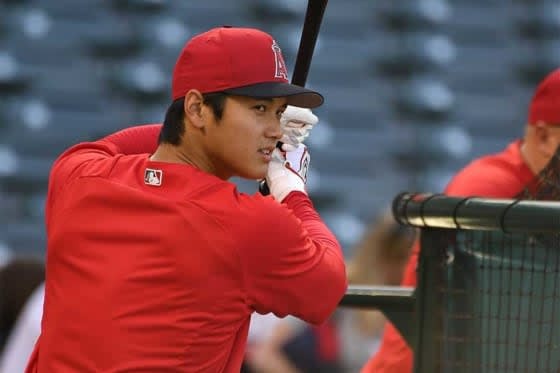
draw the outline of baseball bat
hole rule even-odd
[[[291,83],[303,87],[306,83],[315,47],[318,37],[321,25],[328,0],[309,0],[308,3],[297,55]]]
[[[328,0],[308,0],[304,23],[301,36],[291,83],[297,85],[304,87],[306,83],[315,47],[318,37],[321,25]],[[261,194],[266,195],[271,194],[265,179],[259,182],[259,190]],[[281,142],[276,145],[281,147]]]

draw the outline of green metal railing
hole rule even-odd
[[[416,289],[404,288],[350,287],[340,306],[380,309],[400,331],[414,350],[416,372],[424,373],[445,372],[560,372],[560,203],[554,202],[474,198],[459,198],[427,194],[401,194],[394,200],[393,213],[399,223],[421,228],[421,248],[417,272],[418,284]]]

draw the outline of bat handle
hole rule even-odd
[[[265,196],[269,195],[270,194],[270,190],[266,181],[266,179],[263,179],[259,181],[258,186],[259,193]],[[282,142],[278,141],[276,145],[276,148],[281,149],[281,148],[283,144]]]
[[[261,195],[266,196],[270,194],[270,190],[267,183],[265,179],[261,180],[260,180],[258,184],[258,189]]]

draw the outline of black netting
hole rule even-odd
[[[424,310],[438,320],[439,330],[434,334],[435,346],[439,346],[437,369],[444,372],[501,372],[505,373],[524,372],[560,372],[560,262],[559,235],[505,234],[497,232],[458,231],[447,245],[446,259],[438,261],[441,270],[439,284],[426,291],[435,291],[442,303],[434,305],[434,310]]]

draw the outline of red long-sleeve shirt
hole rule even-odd
[[[149,156],[156,148],[160,125],[134,127],[96,142],[79,144],[64,152],[54,164],[50,176],[46,215],[48,241],[45,300],[41,334],[26,373],[211,372],[239,372],[244,352],[250,316],[253,311],[283,315],[292,314],[314,324],[322,323],[336,307],[346,288],[346,277],[342,253],[338,242],[321,220],[306,195],[296,192],[290,194],[281,204],[268,197],[238,193],[234,185],[189,165],[149,161]]]
[[[445,195],[460,197],[513,198],[521,193],[524,188],[532,185],[535,177],[522,158],[520,150],[521,141],[512,142],[503,152],[482,157],[472,162],[457,174],[451,181],[445,191]],[[396,328],[392,324],[387,323],[379,350],[362,369],[362,373],[411,373],[413,369],[413,355],[411,350]],[[416,271],[420,247],[419,242],[415,242],[411,256],[407,264],[401,285],[413,287],[417,285]]]

